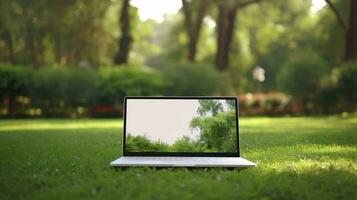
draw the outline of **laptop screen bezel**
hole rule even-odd
[[[124,99],[124,107],[123,112],[124,119],[123,132],[122,137],[123,135],[123,143],[122,148],[123,156],[169,156],[192,157],[240,157],[239,129],[239,102],[237,97],[225,96],[220,97],[216,96],[179,96],[181,97],[175,96],[149,96],[151,97],[143,96],[125,96]],[[127,108],[127,100],[131,99],[148,99],[146,100],[155,99],[171,99],[173,100],[178,99],[189,100],[210,99],[225,100],[230,99],[235,101],[236,110],[235,111],[236,116],[235,121],[236,119],[237,147],[237,152],[130,152],[126,151],[126,130]]]

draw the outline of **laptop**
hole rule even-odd
[[[139,166],[164,167],[254,167],[256,164],[241,157],[239,136],[238,109],[238,99],[235,97],[124,97],[124,116],[123,145],[123,156],[109,163],[112,166],[118,167]]]

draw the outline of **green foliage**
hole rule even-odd
[[[295,111],[296,113],[291,113],[291,97],[283,93],[277,92],[273,92],[265,94],[258,93],[253,95],[249,94],[239,96],[239,113],[244,116],[251,115],[260,115],[264,114],[272,116],[273,115],[281,115],[296,114],[300,110]]]
[[[29,80],[31,70],[27,68],[18,66],[14,66],[0,65],[0,116],[3,115],[12,116],[23,117],[26,109],[27,109],[29,103],[29,99],[27,97],[29,93],[29,87],[31,83]]]
[[[240,12],[237,25],[238,29],[235,33],[236,40],[234,41],[235,45],[232,46],[231,64],[232,63],[230,74],[234,77],[235,87],[239,92],[251,92],[258,89],[252,78],[252,69],[257,66],[264,68],[266,77],[265,81],[261,85],[261,90],[277,90],[279,87],[275,81],[276,77],[280,70],[284,68],[284,64],[292,52],[297,51],[304,51],[305,48],[311,48],[315,50],[316,39],[312,31],[317,25],[313,22],[314,17],[309,12],[309,8],[311,4],[310,0],[303,1],[289,0],[284,1],[274,0],[269,0],[254,4],[243,9]]]
[[[323,112],[353,111],[356,109],[357,95],[357,79],[356,81],[357,73],[357,61],[345,63],[339,66],[334,69],[329,77],[324,80],[323,86],[317,95],[319,105],[319,109]]]
[[[175,143],[171,146],[173,152],[203,152],[208,150],[206,149],[205,149],[200,145],[196,142],[191,140],[190,137],[185,136],[175,141]]]
[[[214,116],[218,114],[218,113],[223,111],[223,105],[217,100],[202,99],[198,101],[200,105],[197,111],[200,115],[200,116],[204,116],[208,114],[206,113],[210,113]]]
[[[294,96],[292,103],[296,100],[310,108],[313,103],[325,101],[326,105],[340,104],[334,110],[345,109],[354,101],[354,97],[346,95],[353,87],[348,88],[342,79],[339,83],[324,76],[331,66],[340,66],[342,61],[345,49],[345,30],[340,25],[330,7],[326,6],[316,13],[311,12],[312,0],[277,0],[261,1],[239,9],[233,34],[233,39],[229,55],[230,59],[230,67],[223,73],[218,73],[209,65],[214,63],[217,40],[217,1],[208,1],[209,6],[202,25],[202,29],[197,46],[197,64],[175,64],[186,62],[188,38],[185,33],[183,12],[165,15],[162,22],[152,20],[140,21],[138,12],[141,8],[131,7],[130,17],[133,40],[129,64],[136,66],[146,65],[158,70],[146,74],[140,69],[136,72],[128,70],[96,69],[97,66],[109,66],[113,64],[114,55],[118,48],[118,40],[120,36],[119,19],[122,0],[74,0],[70,1],[56,0],[45,0],[38,2],[23,0],[3,0],[0,5],[0,63],[33,67],[41,71],[36,76],[39,80],[32,89],[30,76],[25,73],[3,72],[1,83],[2,98],[13,96],[26,96],[30,94],[35,105],[41,107],[48,101],[58,101],[49,103],[50,107],[62,105],[73,107],[79,106],[94,107],[99,104],[107,104],[120,107],[123,95],[154,95],[158,94],[171,95],[218,95],[276,91],[281,89]],[[82,73],[78,71],[63,69],[56,71],[65,77],[59,78],[49,71],[49,76],[54,78],[48,86],[44,85],[47,81],[42,66],[78,66],[82,68],[92,68],[93,71],[87,70]],[[350,1],[332,0],[342,17],[343,21],[348,22]],[[257,66],[263,67],[266,77],[264,82],[257,84],[252,78],[252,69]],[[198,11],[196,1],[190,3],[191,17],[196,18]],[[55,95],[56,89],[50,90],[50,85],[59,87]],[[321,58],[326,62],[324,67],[315,67],[322,66]],[[69,85],[58,86],[61,81]],[[226,5],[233,6],[234,0]]]
[[[357,61],[352,62],[346,63],[341,65],[338,69],[340,69],[339,75],[337,81],[338,85],[338,89],[340,90],[342,98],[345,102],[350,104],[350,106],[354,106],[356,109],[357,95]],[[353,108],[354,107],[350,108],[353,109]]]
[[[203,145],[196,141],[194,141],[187,136],[183,136],[183,137],[175,141],[175,143],[171,145],[164,143],[160,141],[153,141],[149,139],[146,135],[139,135],[133,136],[129,133],[127,137],[126,138],[126,145],[127,151],[132,152],[203,152],[212,151],[212,149],[208,149]]]
[[[139,96],[158,95],[162,94],[164,84],[162,75],[153,70],[148,68],[142,67],[125,66],[121,66],[117,68],[103,68],[99,69],[99,79],[97,84],[98,92],[98,97],[97,102],[104,104],[122,105],[123,100],[124,96]]]
[[[130,152],[164,152],[168,151],[168,147],[166,144],[162,143],[159,141],[153,142],[146,138],[148,137],[144,136],[132,136],[129,132],[126,138],[126,150]]]
[[[143,21],[137,24],[134,33],[134,42],[131,51],[130,63],[134,64],[135,65],[143,65],[147,63],[147,58],[152,58],[160,54],[165,49],[148,39],[148,38],[152,38],[156,35],[154,34],[159,34],[155,30],[158,25],[155,21],[149,20],[145,21]],[[140,41],[141,42],[136,42],[136,41]],[[159,30],[162,31],[162,29]]]
[[[314,94],[319,90],[322,78],[327,75],[329,70],[327,65],[321,57],[312,51],[308,50],[303,51],[305,52],[299,52],[295,54],[292,54],[282,70],[279,73],[277,78],[278,84],[282,90],[294,96],[298,101],[304,102],[313,100]]]
[[[68,71],[64,68],[52,69],[54,68],[42,68],[33,73],[31,77],[31,83],[30,96],[33,100],[34,106],[36,106],[48,109],[58,107],[61,103],[64,107],[64,101],[66,97],[66,80],[69,76]]]
[[[43,115],[48,116],[69,116],[71,112],[79,107],[90,107],[96,92],[95,83],[96,78],[94,71],[87,69],[63,68],[65,67],[57,68],[40,68],[39,70],[32,72],[31,79],[30,77],[31,84],[29,88],[30,93],[30,97],[34,106],[40,108],[44,112]]]
[[[112,112],[121,112],[122,103],[124,96],[159,95],[164,91],[164,84],[162,75],[151,69],[142,67],[126,66],[101,68],[97,70],[62,67],[44,67],[34,70],[30,68],[13,66],[0,66],[0,73],[1,77],[0,82],[0,96],[2,105],[5,98],[9,99],[10,103],[10,107],[14,107],[15,111],[17,106],[11,106],[16,103],[15,98],[21,96],[30,97],[30,107],[27,109],[32,109],[31,107],[42,110],[42,116],[63,117],[67,117],[72,116],[77,111],[88,116],[91,109],[94,113],[97,106],[109,106],[111,110],[116,109]]]
[[[208,117],[198,117],[194,118],[191,122],[191,127],[194,129],[198,129],[201,133],[200,139],[200,143],[205,145],[205,147],[214,151],[214,150],[226,152],[235,152],[237,149],[236,143],[237,139],[237,132],[236,128],[235,111],[229,112],[221,112],[214,116]]]
[[[215,70],[213,66],[205,65],[182,64],[180,65],[168,66],[163,69],[163,73],[167,87],[166,88],[165,95],[173,95],[184,96],[186,95],[199,96],[219,94],[223,94],[226,92],[226,88],[223,87],[223,85],[220,74]]]
[[[69,70],[69,75],[65,83],[61,83],[65,85],[66,102],[70,103],[72,107],[83,106],[89,106],[93,104],[95,94],[97,93],[97,89],[95,83],[97,79],[96,71],[89,69],[78,69],[74,68]]]
[[[17,66],[1,65],[0,66],[0,98],[8,97],[13,98],[17,96],[24,96],[28,95],[29,79],[30,74],[31,70],[29,68]]]
[[[346,30],[339,23],[337,19],[335,14],[329,6],[325,6],[318,14],[316,17],[317,19],[317,24],[312,32],[315,36],[315,50],[331,65],[335,66],[340,64],[343,59],[345,51],[346,35]],[[345,23],[349,21],[349,9],[350,1],[340,0],[333,0],[331,1],[338,11],[342,18]]]

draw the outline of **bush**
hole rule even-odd
[[[28,94],[29,78],[30,72],[29,68],[17,66],[9,66],[1,65],[0,68],[0,78],[1,76],[0,83],[0,97],[2,98],[6,97],[25,96]]]
[[[88,69],[55,68],[45,67],[33,72],[31,79],[30,96],[34,106],[41,109],[43,116],[50,117],[63,117],[76,116],[79,114],[84,114],[84,107],[89,107],[93,101],[95,94],[95,75],[93,71]]]
[[[161,95],[163,92],[164,84],[162,76],[157,72],[149,68],[143,67],[121,66],[116,68],[112,67],[108,67],[99,69],[97,83],[96,82],[97,93],[95,103],[97,107],[94,113],[96,117],[109,117],[120,116],[122,109],[123,100],[125,96],[142,96]]]
[[[126,150],[129,152],[163,152],[168,151],[169,146],[165,144],[158,141],[150,141],[145,135],[143,136],[139,135],[137,136],[133,136],[128,133],[128,135],[126,138]]]
[[[67,68],[60,68],[56,69],[47,67],[45,68],[41,68],[36,71],[32,72],[31,83],[30,96],[32,100],[34,106],[46,109],[53,107],[58,107],[56,106],[63,104],[64,107],[64,103],[66,96],[66,82],[69,75]]]
[[[72,107],[76,108],[77,107],[82,107],[84,106],[89,107],[93,105],[96,93],[96,84],[97,76],[93,70],[89,69],[70,69],[69,71],[70,75],[67,79],[65,83],[65,92],[66,96],[65,99],[68,104]]]
[[[319,109],[323,112],[336,112],[349,111],[351,112],[357,109],[356,105],[357,99],[357,61],[353,62],[348,62],[341,65],[337,67],[333,70],[331,74],[324,82],[323,88],[319,91],[318,96]]]
[[[125,66],[117,68],[105,68],[99,69],[99,78],[97,84],[98,92],[97,99],[97,103],[116,105],[122,105],[124,96],[139,96],[158,95],[162,94],[163,88],[164,83],[161,75],[155,71],[148,68],[142,67],[136,67]]]
[[[203,146],[199,144],[199,142],[194,141],[187,136],[183,136],[182,138],[176,140],[174,144],[172,145],[170,150],[174,152],[203,152],[206,150]]]
[[[29,68],[17,66],[12,66],[0,65],[0,103],[1,115],[18,116],[23,116],[25,111],[24,110],[27,104],[29,104],[29,99],[25,98],[28,94],[30,82],[30,78],[29,80],[31,70]]]
[[[351,62],[343,64],[340,68],[340,72],[337,81],[338,86],[338,90],[341,96],[342,103],[344,108],[349,108],[349,110],[353,109],[357,109],[356,107],[357,97],[357,61],[353,62]]]
[[[315,99],[316,93],[320,89],[321,85],[321,81],[328,72],[328,67],[324,60],[318,55],[310,50],[306,50],[306,51],[296,54],[289,58],[283,69],[279,73],[277,78],[278,86],[285,92],[292,95],[294,98],[294,100],[300,103],[305,107],[305,111],[312,109],[311,104]]]
[[[163,74],[165,78],[166,85],[165,95],[172,96],[195,96],[214,95],[223,94],[227,92],[222,82],[222,78],[219,73],[213,66],[187,64],[183,64],[179,65],[168,66],[163,69]]]
[[[0,66],[0,92],[1,101],[0,114],[6,116],[19,116],[20,111],[22,116],[29,115],[35,110],[35,115],[40,115],[46,117],[74,117],[93,114],[95,116],[120,116],[122,111],[122,105],[124,96],[158,95],[163,94],[164,87],[164,83],[162,75],[155,71],[144,67],[133,67],[125,66],[101,68],[97,71],[89,69],[69,68],[63,67],[59,68],[45,67],[34,70],[30,68],[7,66]],[[17,103],[19,98],[22,102],[26,102],[27,107],[21,106]]]

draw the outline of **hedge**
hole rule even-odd
[[[162,95],[176,96],[177,95],[210,95],[217,94],[222,91],[221,79],[219,73],[209,66],[189,66],[185,65],[177,66],[169,66],[160,72],[147,67],[131,66],[124,66],[102,67],[95,69],[87,69],[64,67],[44,67],[36,69],[20,66],[10,66],[0,65],[0,117],[118,117],[122,115],[122,110],[123,98],[126,96],[139,96]]]

